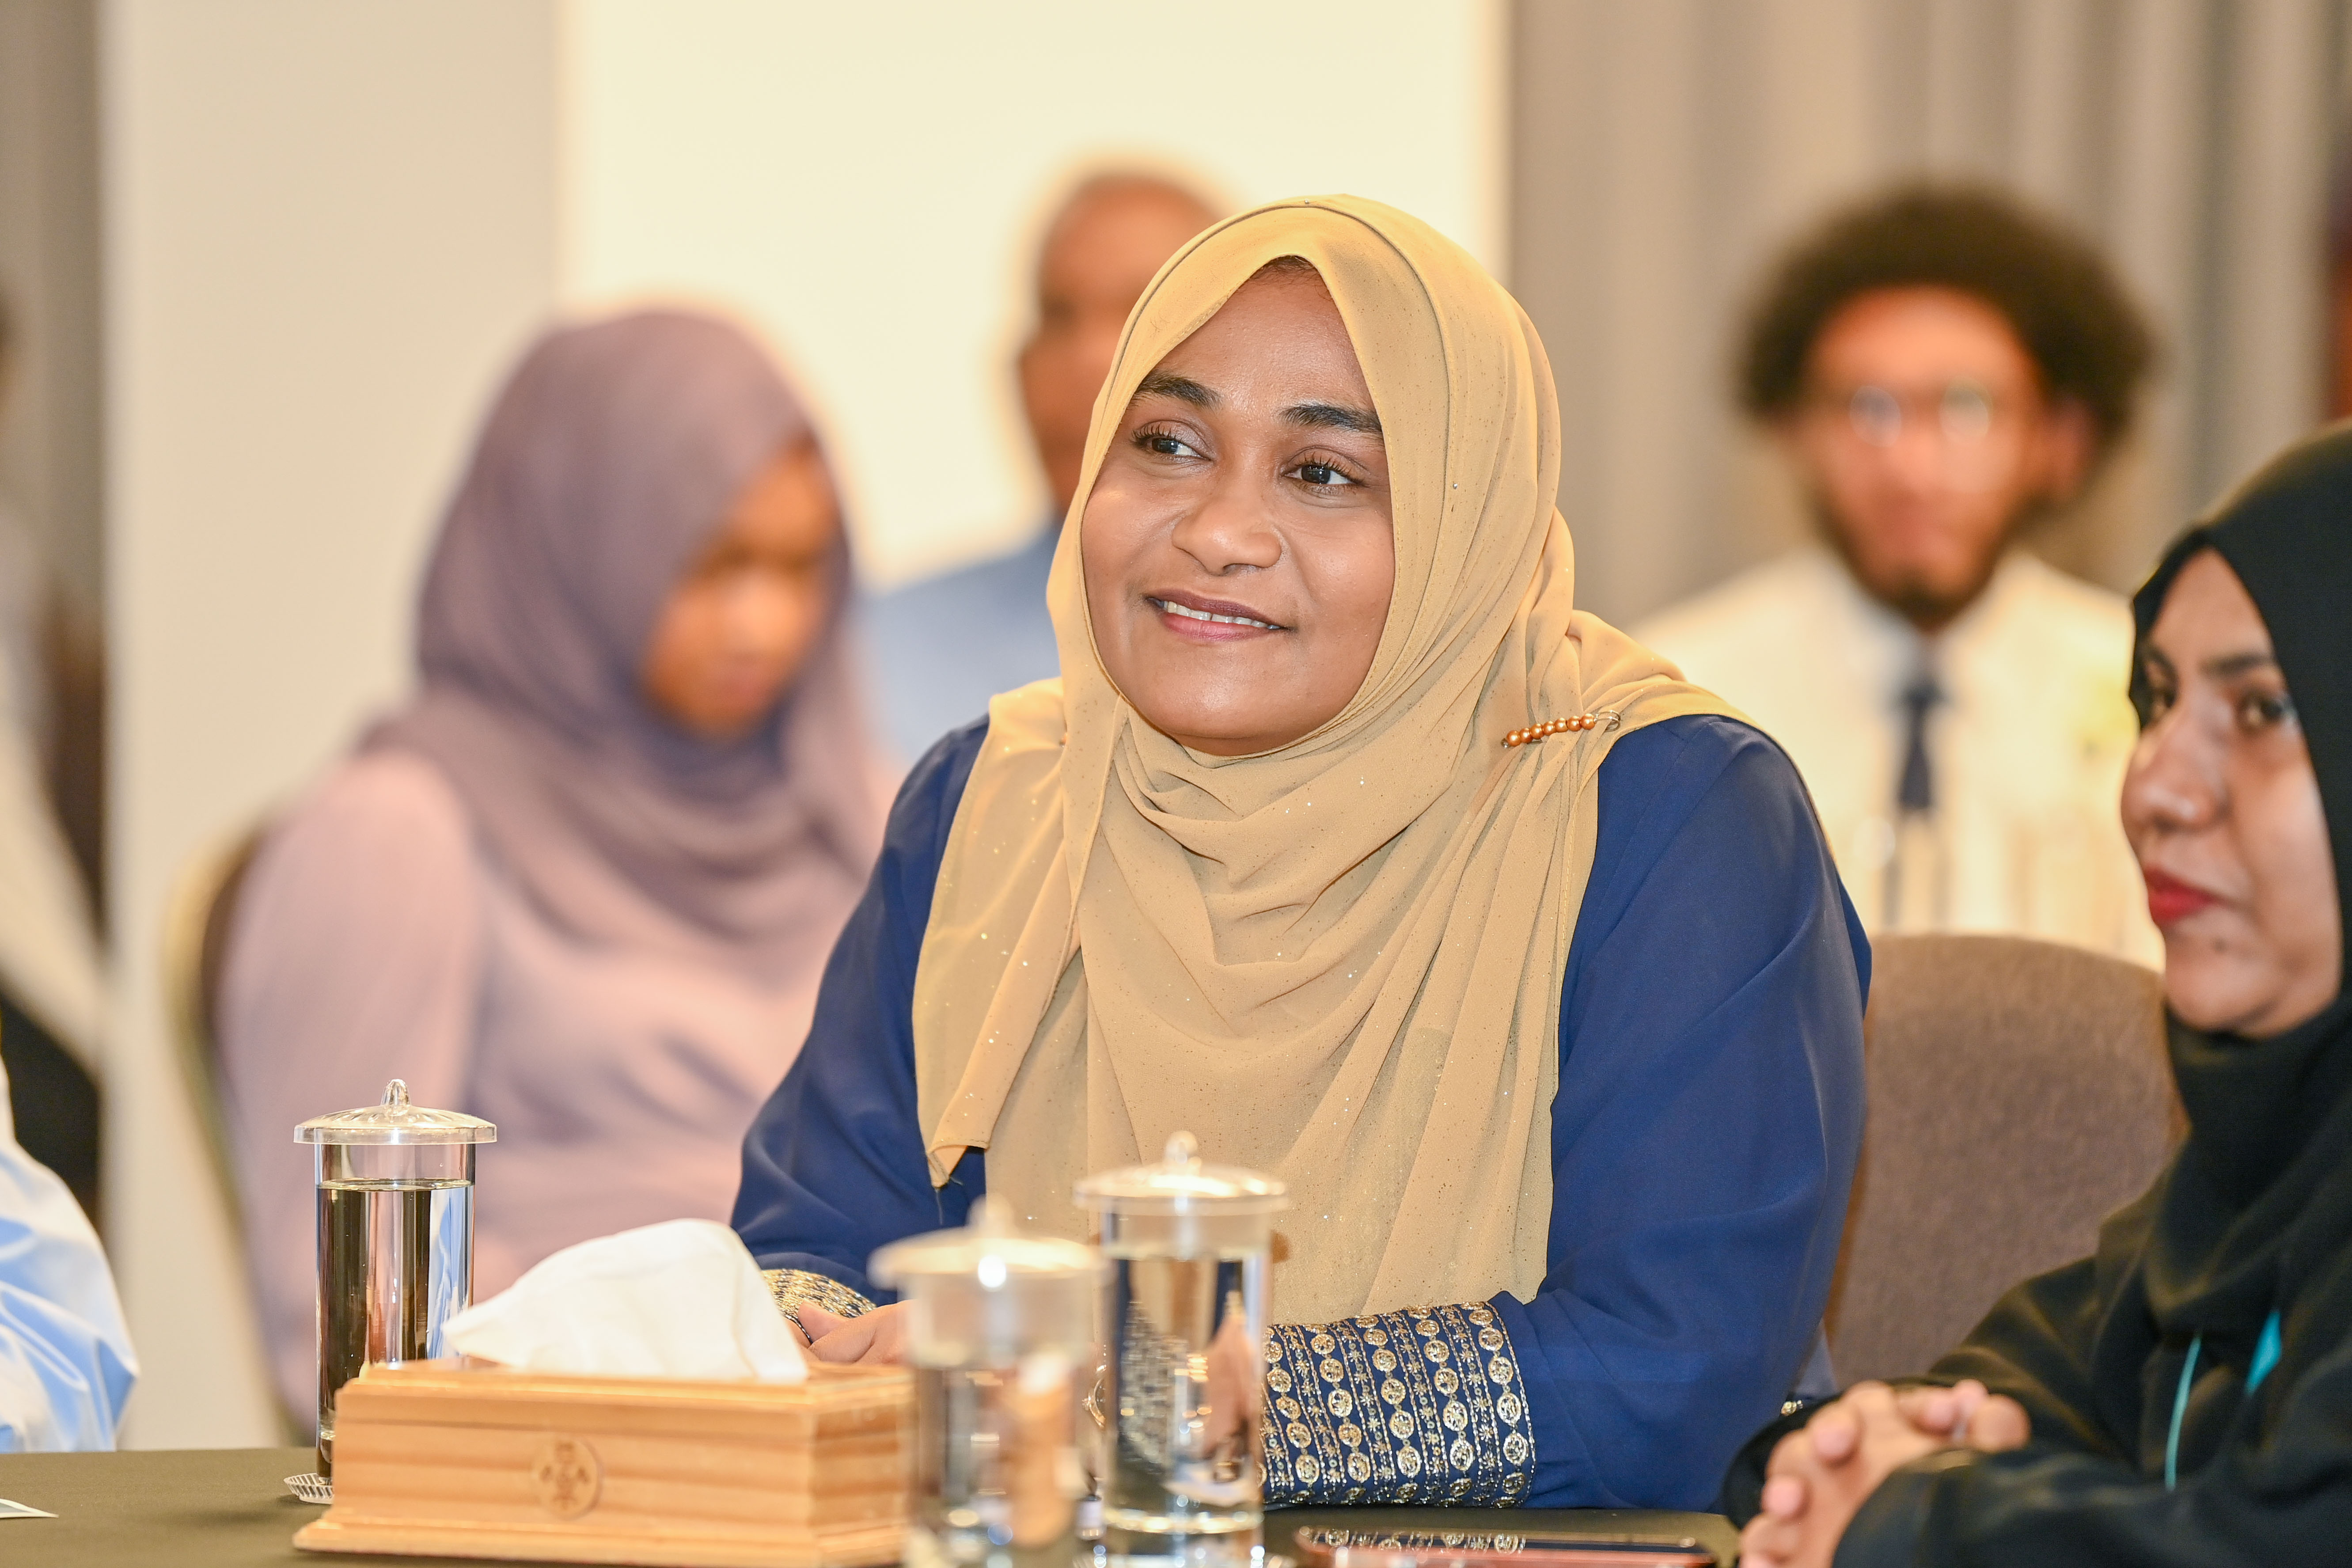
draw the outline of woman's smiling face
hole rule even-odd
[[[1310,268],[1279,265],[1254,278],[1144,378],[1114,435],[1083,514],[1080,543],[1095,642],[1109,677],[1148,723],[1198,752],[1233,757],[1274,750],[1313,731],[1339,712],[1364,682],[1387,620],[1395,564],[1386,451],[1369,388],[1341,318],[1320,278]]]

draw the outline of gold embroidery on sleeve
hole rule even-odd
[[[1411,1503],[1513,1507],[1528,1494],[1535,1465],[1531,1416],[1507,1332],[1488,1305],[1464,1304],[1416,1309],[1317,1325],[1276,1324],[1266,1340],[1268,1415],[1262,1431],[1268,1504],[1277,1506]]]

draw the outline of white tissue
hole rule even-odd
[[[450,1350],[527,1370],[632,1376],[801,1382],[808,1375],[797,1337],[778,1310],[755,1260],[731,1229],[713,1221],[681,1218],[597,1238],[555,1252],[526,1272],[507,1290],[449,1319],[445,1342]]]

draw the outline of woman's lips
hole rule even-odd
[[[2202,889],[2155,869],[2143,868],[2149,911],[2152,921],[2160,927],[2168,926],[2219,902],[2217,896]]]
[[[1249,606],[1228,601],[1206,599],[1185,594],[1163,594],[1145,596],[1157,612],[1162,626],[1175,635],[1197,641],[1222,642],[1257,637],[1286,629],[1261,616]]]

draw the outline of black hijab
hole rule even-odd
[[[2337,998],[2316,1017],[2263,1041],[2202,1033],[2172,1019],[2170,1054],[2192,1131],[2164,1189],[2148,1240],[2144,1286],[2159,1340],[2175,1344],[2202,1333],[2208,1356],[2243,1373],[2273,1308],[2285,1330],[2277,1388],[2293,1386],[2297,1362],[2340,1344],[2352,1325],[2352,1301],[2323,1302],[2311,1289],[2315,1273],[2336,1269],[2352,1234],[2352,1004],[2340,984]],[[2288,448],[2179,540],[2133,602],[2139,637],[2147,638],[2179,571],[2208,549],[2232,569],[2263,616],[2309,748],[2331,839],[2339,910],[2352,912],[2352,426],[2336,426]],[[2235,1405],[2243,1376],[2233,1389],[2199,1390],[2199,1399]],[[2135,658],[2134,697],[2144,697],[2144,679]],[[2312,1315],[2347,1319],[2325,1330]]]

